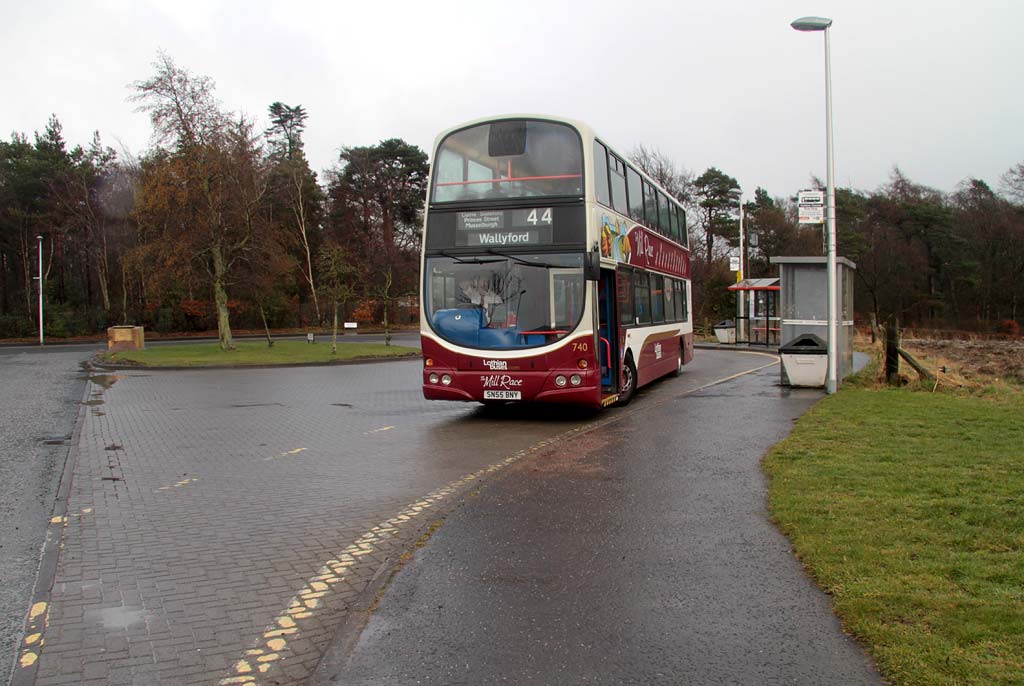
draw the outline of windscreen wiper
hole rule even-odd
[[[483,264],[500,262],[502,260],[490,259],[481,259],[477,258],[465,259],[448,253],[444,251],[438,251],[441,255],[454,260],[460,264]]]
[[[563,265],[550,264],[543,262],[537,262],[525,260],[515,255],[504,253],[494,249],[488,249],[487,253],[510,259],[525,266],[544,268],[558,268]]]

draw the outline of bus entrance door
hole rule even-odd
[[[614,343],[617,339],[617,323],[615,270],[609,269],[602,269],[598,289],[599,328],[598,339],[602,392],[603,396],[618,393],[618,367],[617,354],[618,346]]]

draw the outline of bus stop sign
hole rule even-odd
[[[798,220],[800,224],[814,224],[819,225],[825,223],[825,204],[823,191],[799,191],[798,196]]]

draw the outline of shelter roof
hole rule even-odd
[[[727,290],[734,291],[780,291],[779,278],[761,278],[759,279],[745,279],[736,284],[730,285]]]

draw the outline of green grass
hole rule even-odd
[[[309,344],[304,341],[284,340],[277,341],[269,348],[265,341],[255,342],[236,342],[237,350],[224,352],[217,343],[206,343],[154,346],[144,350],[100,354],[103,360],[116,363],[132,363],[154,367],[193,367],[231,365],[243,366],[250,365],[323,363],[342,360],[400,356],[414,356],[419,354],[418,349],[402,346],[386,346],[382,344],[339,342],[337,354],[332,355],[330,340]]]
[[[1024,398],[1018,393],[997,393],[979,396],[858,388],[854,384],[819,403],[767,457],[764,466],[770,478],[770,507],[776,521],[793,542],[798,555],[823,589],[833,596],[835,608],[848,630],[865,643],[885,676],[900,685],[945,684],[1024,684]]]

